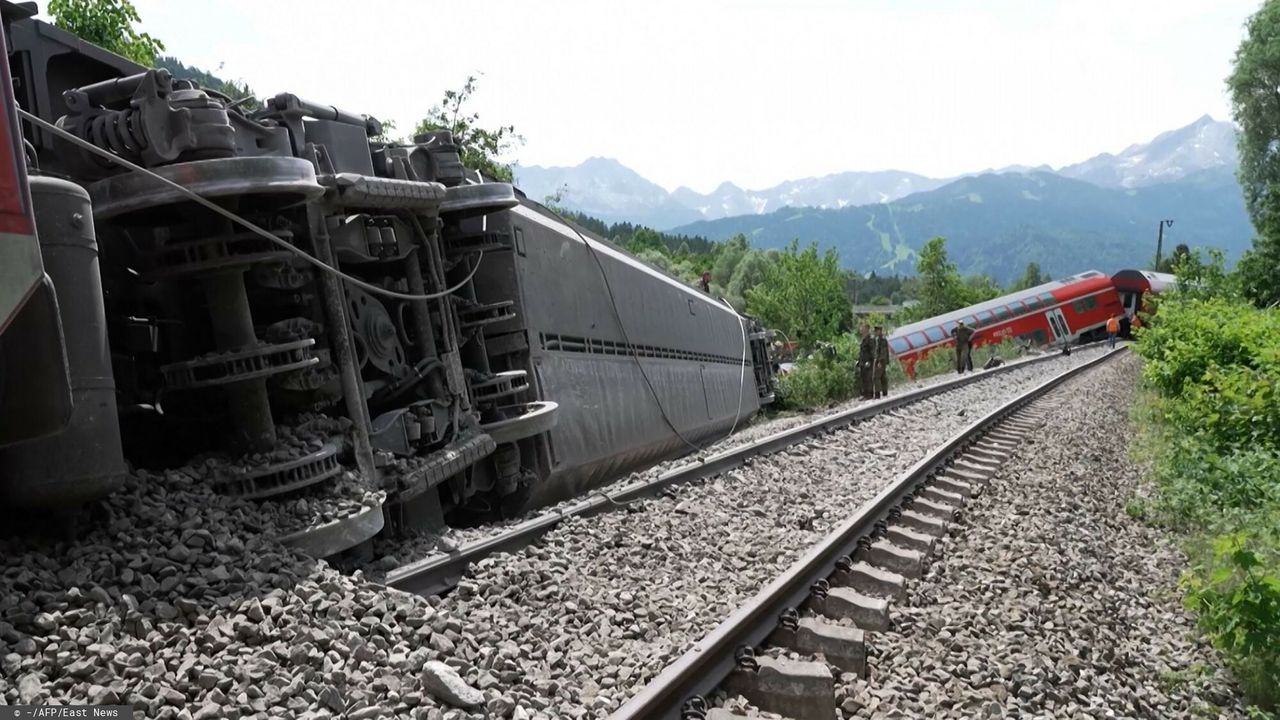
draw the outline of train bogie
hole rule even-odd
[[[81,448],[42,465],[28,463],[5,490],[18,500],[73,504],[100,496],[123,472],[120,447],[135,465],[159,469],[181,465],[225,493],[267,503],[354,486],[361,510],[323,527],[287,534],[288,541],[322,555],[340,551],[380,532],[439,526],[448,514],[515,512],[580,493],[647,463],[689,452],[739,427],[772,396],[766,333],[752,320],[570,224],[512,189],[466,170],[449,133],[426,133],[405,146],[382,143],[377,120],[282,92],[254,111],[203,88],[68,40],[66,34],[31,19],[15,26],[25,102],[47,123],[27,134],[42,165],[80,183],[37,179],[34,184],[74,188],[83,224],[73,231],[58,208],[39,227],[41,244],[79,249],[72,263],[49,249],[45,259],[59,296],[76,304],[59,315],[70,348],[74,411],[64,435]],[[86,261],[96,223],[102,270]]]

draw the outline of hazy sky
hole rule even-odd
[[[644,0],[416,2],[408,0],[133,0],[147,29],[183,61],[249,83],[260,95],[286,91],[410,127],[450,88],[459,87],[469,73],[483,73],[474,106],[487,124],[514,124],[527,141],[511,158],[525,164],[571,165],[591,156],[613,157],[670,190],[681,184],[706,192],[725,180],[756,189],[789,179],[848,170],[903,169],[939,177],[1012,164],[1070,164],[1102,151],[1114,152],[1207,114],[1230,117],[1224,83],[1245,22],[1260,0],[930,0],[878,0],[757,2]]]

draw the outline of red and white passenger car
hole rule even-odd
[[[1089,271],[997,298],[898,328],[889,338],[890,348],[910,376],[914,376],[914,365],[934,350],[955,346],[951,333],[961,320],[977,331],[972,340],[973,347],[995,344],[1011,339],[1033,346],[1058,345],[1099,337],[1104,334],[1107,320],[1118,314],[1133,315],[1143,307],[1142,296],[1146,293],[1158,293],[1173,284],[1174,276],[1146,271],[1124,270],[1111,277],[1097,271]]]

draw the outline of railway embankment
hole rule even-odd
[[[248,502],[218,495],[197,472],[133,473],[122,491],[102,501],[92,524],[72,543],[13,537],[0,543],[0,693],[6,703],[132,703],[145,718],[408,716],[419,718],[506,717],[585,717],[605,714],[757,587],[769,570],[793,557],[836,518],[974,415],[1088,356],[1083,352],[967,385],[767,458],[736,471],[618,513],[568,524],[531,552],[490,560],[451,597],[430,600],[399,593],[331,569],[272,542],[276,522]]]
[[[874,637],[865,678],[845,674],[837,690],[844,718],[919,717],[1246,717],[1246,708],[1233,677],[1181,601],[1179,579],[1188,565],[1175,536],[1125,512],[1133,495],[1148,492],[1145,466],[1131,458],[1128,442],[1134,431],[1130,410],[1138,393],[1141,361],[1130,354],[1068,383],[1045,400],[1047,420],[988,482],[983,493],[964,505],[964,519],[940,540],[931,566],[919,582],[909,584],[905,600],[895,607],[893,628]]]

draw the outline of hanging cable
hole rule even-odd
[[[745,327],[745,323],[741,317],[738,323],[740,328],[742,340],[742,357],[740,367],[740,376],[738,386],[738,406],[734,417],[734,421],[725,437],[731,436],[736,430],[738,419],[741,415],[742,403],[742,398],[744,393],[746,358],[748,352],[748,348]],[[719,298],[736,316],[737,313],[723,296]]]
[[[151,170],[138,165],[84,140],[18,107],[17,112],[25,120],[79,147],[126,168],[150,177],[176,190],[189,199],[247,229],[253,233],[292,253],[317,268],[371,293],[395,299],[414,301],[433,300],[450,295],[463,287],[472,280],[479,268],[484,255],[483,250],[479,253],[475,265],[465,279],[452,287],[436,293],[421,295],[396,292],[364,281],[327,264],[258,225],[220,206],[189,189]]]

